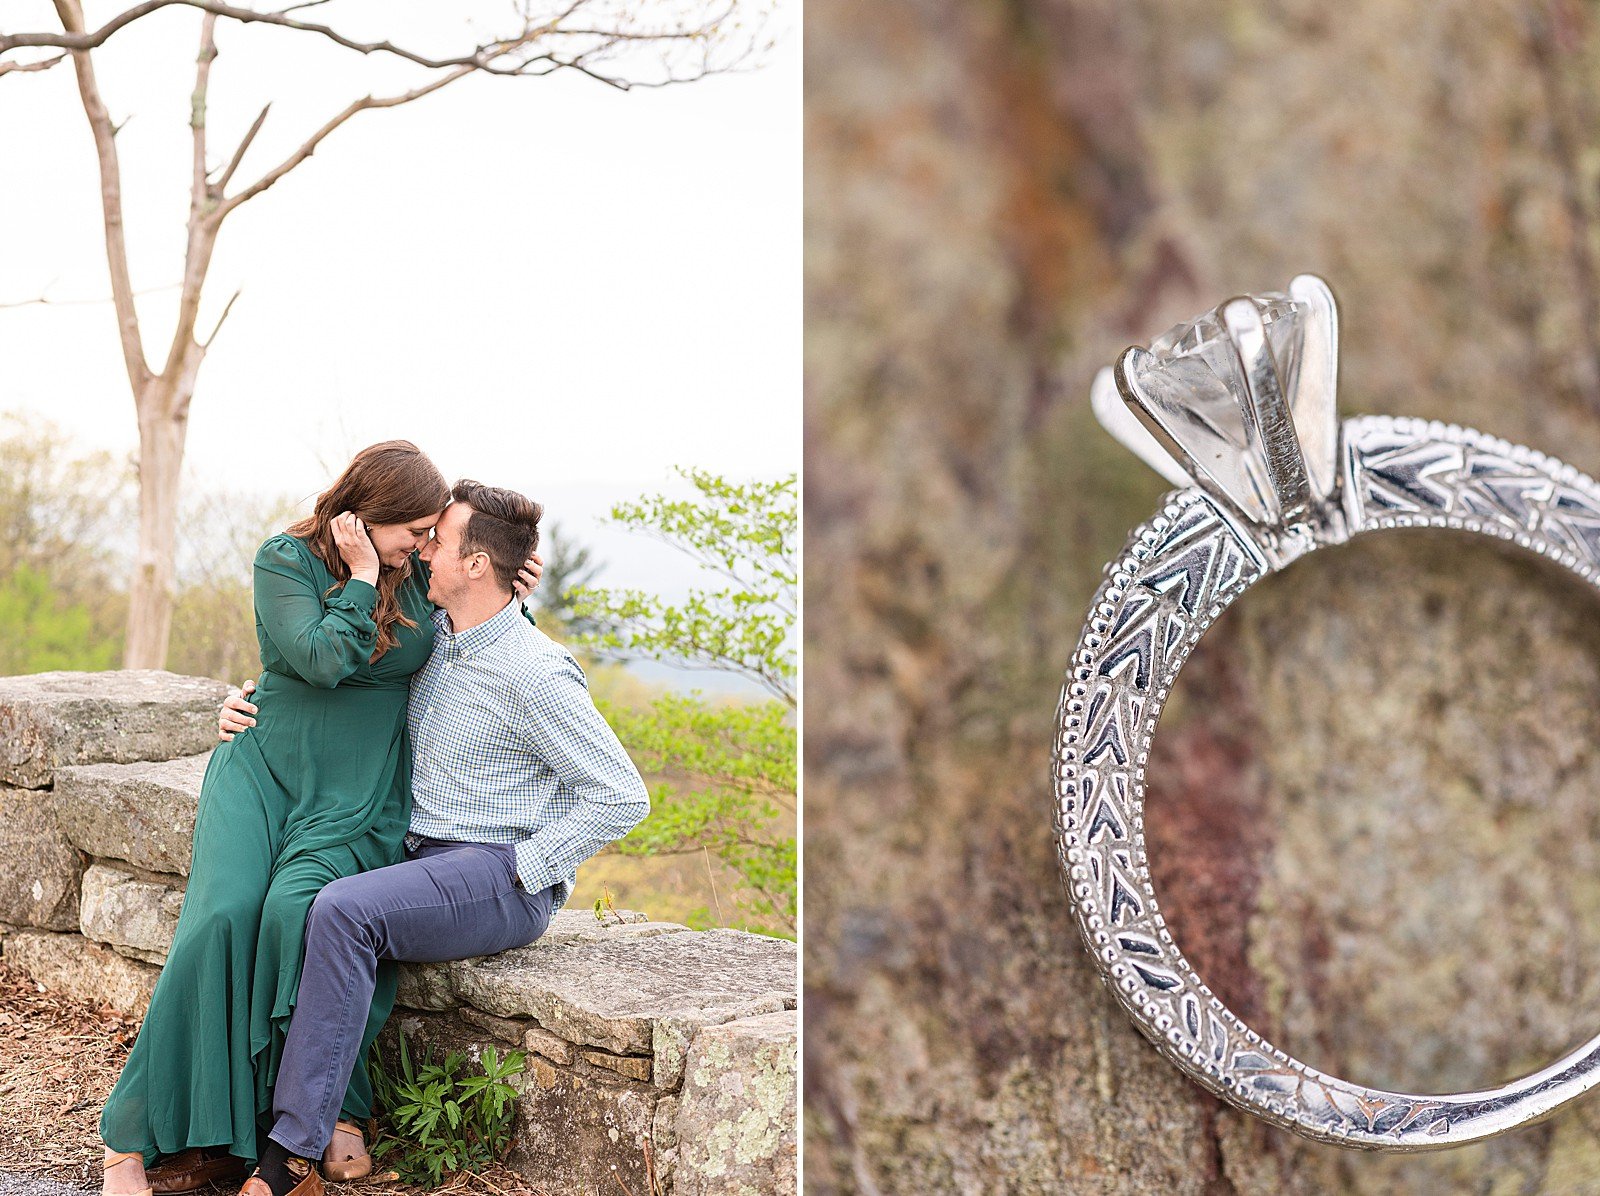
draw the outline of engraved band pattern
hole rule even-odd
[[[1470,531],[1517,543],[1600,585],[1600,485],[1586,475],[1542,453],[1455,424],[1365,415],[1343,421],[1339,436],[1342,518],[1307,535],[1291,553],[1196,487],[1169,492],[1158,515],[1137,528],[1097,592],[1061,694],[1053,774],[1057,846],[1078,927],[1104,981],[1158,1049],[1208,1090],[1256,1115],[1314,1138],[1373,1149],[1424,1150],[1471,1142],[1547,1116],[1600,1081],[1600,1035],[1541,1071],[1488,1091],[1445,1095],[1417,1095],[1367,1088],[1320,1072],[1269,1044],[1231,1013],[1194,972],[1169,934],[1152,889],[1143,833],[1145,766],[1159,715],[1185,659],[1208,626],[1250,585],[1308,551],[1358,534],[1398,527],[1442,527]]]

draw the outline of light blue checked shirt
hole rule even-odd
[[[443,840],[514,844],[518,876],[529,893],[555,886],[553,909],[559,909],[572,893],[578,865],[640,822],[650,811],[648,792],[638,770],[595,707],[581,669],[571,654],[526,620],[515,599],[494,617],[457,635],[443,609],[433,612],[436,635],[430,660],[412,677],[408,715],[413,751],[412,833]]]

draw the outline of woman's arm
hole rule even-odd
[[[377,602],[377,590],[369,582],[353,576],[341,589],[325,599],[307,553],[281,535],[265,542],[256,555],[254,569],[255,607],[257,616],[274,647],[301,678],[317,687],[332,689],[368,661],[376,643],[377,628],[373,617]]]

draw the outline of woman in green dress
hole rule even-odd
[[[253,701],[271,717],[216,749],[204,777],[194,829],[190,877],[174,939],[132,1052],[103,1110],[99,1128],[107,1149],[106,1192],[144,1192],[142,1165],[195,1148],[252,1162],[258,1157],[257,1137],[271,1126],[272,1090],[300,975],[303,933],[311,901],[329,880],[400,862],[410,814],[410,751],[405,718],[410,677],[429,657],[433,634],[426,568],[416,556],[449,500],[450,487],[426,456],[407,441],[388,441],[363,450],[315,504],[314,514],[261,545],[254,562],[254,603],[262,670]],[[362,1047],[364,1055],[389,1014],[395,996],[396,964],[381,962]],[[360,1125],[371,1115],[371,1090],[364,1066],[354,1069],[340,1118]],[[336,1138],[332,1152],[361,1145]]]

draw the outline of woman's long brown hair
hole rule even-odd
[[[338,550],[331,528],[332,520],[344,511],[352,511],[368,525],[399,524],[438,514],[450,502],[450,487],[430,459],[409,441],[391,439],[361,450],[331,487],[318,496],[312,515],[287,528],[287,533],[305,541],[338,581],[348,581],[351,572]],[[392,626],[397,622],[410,629],[418,626],[402,612],[397,592],[413,568],[409,559],[399,569],[380,566],[376,612],[377,638],[373,661],[399,642]]]

